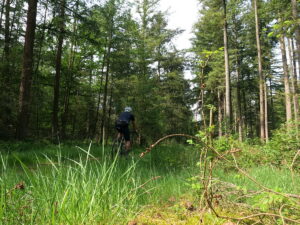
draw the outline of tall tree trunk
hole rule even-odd
[[[107,124],[110,124],[111,120],[112,108],[113,90],[113,78],[111,78],[110,96],[109,101],[108,119],[107,122],[108,120]],[[107,130],[106,143],[108,142],[108,139],[110,135],[111,131],[111,126],[109,126]]]
[[[2,81],[0,84],[4,94],[5,101],[10,102],[10,95],[5,93],[9,92],[10,87],[10,83],[11,77],[10,78],[11,72],[11,64],[9,54],[10,56],[10,47],[11,43],[10,34],[10,16],[11,4],[11,0],[6,0],[5,5],[5,15],[4,34],[4,47],[2,55],[2,57],[4,64],[2,72]]]
[[[240,60],[238,55],[237,58],[237,86],[236,90],[237,98],[236,97],[237,103],[237,122],[239,138],[239,141],[243,141],[243,124],[242,113],[241,96],[241,82],[240,65]],[[238,52],[237,54],[239,54]]]
[[[4,39],[4,57],[7,62],[9,61],[10,42],[10,11],[11,5],[10,7],[11,0],[6,0],[5,9],[5,22]]]
[[[12,18],[10,23],[9,34],[9,38],[11,42],[12,40],[12,33],[14,26],[16,20],[17,20],[16,16],[17,18],[17,13],[16,13],[18,6],[18,4],[22,1],[17,1],[15,5],[15,7],[12,13],[13,13],[12,17],[10,18]]]
[[[14,98],[13,98],[11,73],[12,69],[12,63],[10,59],[10,48],[11,44],[10,33],[10,20],[11,0],[3,0],[3,6],[5,10],[4,17],[5,18],[4,25],[4,29],[1,29],[1,35],[5,35],[4,36],[3,48],[2,52],[1,59],[0,84],[0,101],[2,104],[0,108],[0,121],[3,125],[2,129],[2,133],[4,133],[8,136],[10,136],[9,133],[14,132],[8,128],[14,123],[11,115],[14,110],[13,107],[13,102]]]
[[[294,43],[293,39],[291,39],[289,44],[290,48],[289,53],[290,51],[290,55],[291,63],[290,61],[291,66],[292,82],[293,95],[294,113],[294,117],[296,122],[299,122],[299,105],[298,90],[298,86],[297,71],[297,67],[295,50]]]
[[[274,125],[276,121],[275,122],[274,103],[274,96],[272,87],[273,83],[272,79],[273,78],[269,77],[270,91],[269,90],[270,94],[269,92],[270,100],[270,113],[269,111],[270,116],[271,126],[270,128],[272,129],[275,127],[271,125]]]
[[[58,115],[59,109],[59,103],[60,87],[61,67],[63,42],[64,38],[64,31],[65,7],[65,0],[62,0],[61,2],[59,20],[59,31],[57,47],[55,66],[55,71],[56,71],[55,75],[54,90],[53,109],[52,122],[52,137],[54,138],[58,137],[59,133]]]
[[[30,92],[32,80],[33,62],[33,52],[35,36],[36,21],[37,9],[37,4],[38,0],[29,0],[28,2],[27,25],[26,29],[24,49],[23,62],[23,66],[22,71],[20,88],[19,105],[18,123],[17,128],[16,137],[19,139],[24,139],[27,135],[29,119],[30,115]]]
[[[203,120],[203,126],[205,130],[207,128],[206,123],[205,109],[203,108],[205,107],[204,100],[205,89],[204,76],[204,69],[206,65],[203,65],[201,68],[200,80],[200,84],[199,87],[200,85],[199,102],[199,113],[201,117],[202,122]]]
[[[101,75],[99,88],[98,93],[97,109],[96,112],[95,121],[93,129],[93,138],[94,136],[97,140],[97,142],[99,138],[95,136],[98,136],[97,131],[98,124],[99,120],[99,110],[101,102],[101,95],[103,83],[104,77],[104,71],[106,63],[106,51],[103,56],[102,66],[101,71]],[[106,49],[106,46],[103,48]]]
[[[66,128],[69,116],[69,106],[71,89],[73,78],[73,69],[75,60],[75,56],[76,42],[75,38],[72,38],[71,43],[69,55],[68,65],[68,69],[66,75],[65,91],[64,102],[64,108],[63,112],[61,116],[61,133],[62,139],[65,139],[67,136],[66,132]],[[73,24],[73,34],[76,34],[77,30],[77,21],[76,18]],[[78,11],[78,7],[77,6],[76,11]]]
[[[265,139],[267,143],[269,140],[269,135],[268,120],[268,109],[267,111],[268,107],[268,88],[266,82],[264,82],[264,96],[265,112]]]
[[[39,75],[38,73],[40,65],[43,61],[41,60],[43,59],[42,54],[42,49],[44,45],[45,37],[45,33],[46,29],[45,27],[46,25],[48,8],[49,0],[47,0],[45,4],[45,10],[43,18],[43,22],[42,29],[41,37],[39,47],[37,53],[37,59],[35,65],[34,73],[33,73],[35,77],[34,82],[35,80],[35,95],[37,99],[35,109],[36,107],[36,135],[39,139],[40,131],[40,124],[39,120],[40,110],[40,97],[41,95]]]
[[[89,73],[89,93],[87,98],[88,106],[87,115],[87,119],[86,128],[87,138],[91,138],[92,132],[91,134],[92,128],[92,121],[94,121],[92,117],[93,117],[94,100],[93,95],[92,84],[93,70],[91,66]],[[93,60],[93,56],[91,53],[90,57],[91,63]]]
[[[285,96],[286,115],[286,121],[289,122],[292,120],[292,110],[290,86],[289,75],[287,60],[286,52],[286,48],[284,36],[282,35],[280,38],[280,47],[282,56],[282,60],[284,77]]]
[[[68,121],[70,101],[70,95],[71,89],[70,84],[66,84],[65,94],[64,99],[63,108],[63,112],[61,116],[61,137],[62,139],[66,139],[67,138],[66,129],[67,123]],[[70,77],[70,74],[69,75]]]
[[[296,43],[297,55],[298,63],[299,75],[300,73],[300,27],[298,11],[298,1],[296,0],[291,0],[292,6],[292,11],[293,19],[296,24],[295,25],[295,35]]]
[[[2,24],[3,18],[2,20],[5,5],[5,1],[2,1],[1,7],[0,18],[0,30],[2,30]]]
[[[257,0],[253,0],[253,4],[255,16],[256,37],[257,50],[258,60],[258,65],[259,85],[259,95],[260,105],[259,109],[260,113],[260,137],[262,141],[265,141],[266,137],[266,127],[265,114],[267,109],[264,107],[266,106],[265,101],[265,93],[264,95],[265,89],[264,91],[265,84],[265,80],[263,72],[262,61],[262,57],[260,39],[260,33],[258,13]]]
[[[225,117],[226,127],[226,132],[229,133],[230,133],[231,127],[231,119],[232,121],[231,114],[231,100],[230,81],[230,75],[229,64],[228,47],[228,43],[227,24],[227,17],[226,4],[226,0],[223,0],[224,16],[224,28],[223,26],[224,32],[224,51],[225,71],[225,94],[226,104],[225,111],[226,119]]]
[[[222,102],[223,102],[221,98],[221,94],[219,88],[217,93],[218,95],[218,135],[219,137],[223,136],[222,127],[222,119],[223,121],[222,114]]]
[[[110,59],[111,47],[111,43],[112,33],[111,33],[108,46],[107,55],[106,71],[105,75],[104,92],[102,107],[102,114],[101,125],[100,129],[103,145],[105,144],[105,129],[106,123],[105,125],[107,109],[107,104],[108,86],[109,77],[110,67]]]

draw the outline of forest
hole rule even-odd
[[[0,224],[125,224],[129,225],[156,224],[217,224],[224,225],[247,224],[300,224],[300,132],[299,91],[300,67],[300,0],[197,0],[198,11],[188,49],[178,49],[175,40],[186,31],[180,28],[170,28],[170,11],[161,9],[161,0],[2,0],[0,4],[0,164]],[[115,123],[125,107],[130,107],[135,119],[136,133],[131,126],[131,145],[129,154],[121,154],[124,149],[123,142],[118,139]]]

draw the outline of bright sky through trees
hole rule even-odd
[[[176,40],[176,44],[178,49],[182,49],[191,47],[189,39],[193,36],[192,35],[191,33],[193,24],[197,21],[198,15],[199,5],[197,0],[161,0],[161,9],[164,10],[169,9],[169,17],[168,15],[169,23],[169,27],[172,28],[179,28],[185,30],[185,32],[179,36]]]

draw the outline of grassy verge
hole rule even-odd
[[[102,149],[97,146],[77,148],[73,146],[50,146],[28,149],[20,149],[16,151],[10,151],[1,155],[1,172],[0,185],[1,191],[0,202],[3,207],[0,210],[0,216],[2,224],[123,224],[135,217],[137,213],[143,210],[143,206],[151,204],[157,205],[172,196],[176,198],[186,191],[185,180],[192,174],[193,166],[188,164],[192,159],[190,154],[182,153],[183,147],[161,148],[161,152],[156,152],[140,160],[137,153],[128,158],[110,158],[109,149]],[[175,154],[179,160],[174,162],[172,157],[166,158],[164,154],[170,155]],[[181,161],[185,161],[185,165],[180,166]],[[187,158],[182,158],[183,154]]]
[[[76,146],[72,144],[58,146],[41,144],[23,145],[7,146],[1,145],[0,164],[0,223],[5,224],[127,224],[129,220],[141,224],[198,224],[201,220],[203,224],[223,224],[226,220],[218,218],[208,211],[200,215],[199,201],[202,191],[198,177],[199,171],[197,164],[199,157],[199,152],[188,146],[172,145],[155,148],[141,160],[138,154],[145,149],[134,149],[129,158],[110,157],[110,148],[104,149],[96,145],[91,146],[87,143]],[[261,192],[259,186],[230,167],[220,165],[213,173],[213,181],[217,188],[213,192],[223,198],[213,200],[217,211],[222,215],[232,217],[239,217],[250,214],[254,210],[258,209],[262,211],[278,210],[283,205],[291,205],[292,203],[269,193]],[[289,169],[281,169],[271,166],[260,165],[247,168],[247,172],[261,184],[275,191],[298,194],[300,193],[299,185],[300,181],[299,173],[291,177]],[[284,210],[284,215],[290,215],[290,211]],[[231,203],[239,203],[241,208]],[[269,220],[261,220],[268,224]]]

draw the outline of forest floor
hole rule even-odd
[[[208,180],[212,206],[209,205],[204,193],[209,192],[203,181],[199,164],[200,153],[196,147],[171,143],[155,148],[141,159],[139,154],[146,149],[134,148],[129,157],[117,157],[112,159],[108,157],[109,148],[103,149],[99,146],[80,143],[69,143],[58,146],[42,143],[0,143],[0,170],[0,201],[3,206],[0,210],[0,224],[98,224],[155,225],[184,224],[188,225],[203,224],[229,225],[234,224],[296,224],[300,217],[299,199],[286,197],[286,194],[300,195],[300,176],[299,171],[295,170],[292,175],[288,168],[272,166],[272,164],[255,164],[251,162],[244,170],[249,177],[245,176],[232,166],[232,162],[224,163],[216,167]],[[250,216],[258,213],[262,214],[256,217],[239,221],[235,219]],[[243,156],[239,155],[238,162],[247,165]],[[257,157],[255,151],[251,149],[252,157],[261,160],[262,157]],[[224,218],[217,217],[216,213]]]

